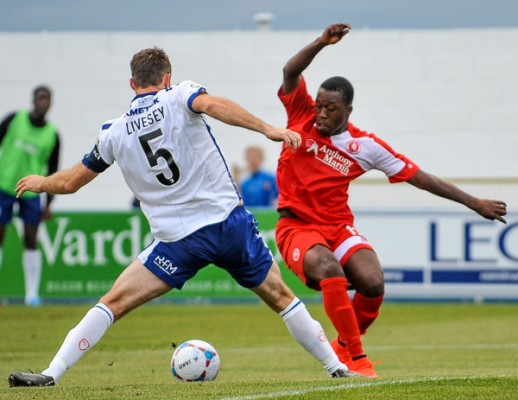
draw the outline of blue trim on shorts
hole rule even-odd
[[[225,270],[242,286],[246,288],[256,287],[263,283],[273,263],[273,257],[258,229],[254,215],[242,206],[237,206],[225,221],[203,227],[190,235],[175,242],[162,242],[157,240],[140,254],[138,258],[152,273],[169,285],[177,289],[181,289],[187,281],[195,276],[198,271],[210,264],[214,265]]]

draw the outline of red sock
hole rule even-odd
[[[347,292],[347,280],[343,277],[331,277],[323,280],[319,283],[322,289],[323,303],[327,314],[338,333],[340,341],[346,344],[353,358],[364,354],[360,333],[352,303]]]
[[[375,321],[379,314],[380,308],[382,304],[384,296],[382,295],[378,297],[373,298],[369,298],[362,295],[356,292],[352,301],[352,305],[354,309],[358,324],[359,330],[362,335],[366,333],[367,328]]]

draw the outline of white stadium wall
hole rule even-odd
[[[402,299],[424,298],[447,299],[518,299],[518,54],[518,29],[486,29],[480,30],[355,30],[339,44],[324,49],[305,73],[312,94],[325,78],[341,74],[351,80],[356,91],[352,121],[361,128],[374,132],[426,170],[454,182],[474,195],[505,200],[509,207],[508,225],[486,221],[462,206],[418,190],[407,184],[390,185],[379,173],[368,173],[351,186],[350,204],[357,213],[356,225],[375,247],[383,263],[387,284],[387,298]],[[285,126],[285,113],[276,96],[282,77],[282,65],[298,50],[321,32],[229,31],[188,33],[0,33],[0,86],[4,93],[0,100],[0,115],[30,106],[32,88],[41,83],[49,84],[54,90],[54,104],[49,117],[60,129],[63,150],[60,167],[69,167],[93,147],[101,123],[124,113],[134,95],[129,87],[129,61],[136,50],[157,45],[164,48],[172,57],[174,82],[189,79],[205,85],[211,94],[230,98],[272,124]],[[57,197],[53,210],[75,212],[78,219],[82,210],[129,210],[132,197],[115,165],[76,195]],[[274,171],[280,146],[254,133],[209,121],[232,169],[244,166],[243,152],[247,145],[260,144],[267,150],[267,167]],[[80,232],[75,230],[69,234],[59,231],[53,240],[70,239],[60,251],[76,255],[76,237]],[[260,218],[262,231],[269,244],[273,242],[276,214],[272,212],[269,224]],[[80,225],[83,231],[99,230],[98,221]],[[94,266],[88,279],[98,276],[100,270]],[[123,230],[113,238],[133,236]],[[85,260],[100,254],[95,253],[85,255]],[[47,275],[59,268],[45,269]]]
[[[374,132],[428,171],[451,180],[476,195],[507,200],[511,210],[518,208],[518,78],[518,29],[456,30],[355,30],[338,45],[325,48],[305,73],[311,92],[315,93],[320,82],[329,76],[342,75],[350,79],[356,91],[352,121],[361,128]],[[283,65],[298,49],[319,35],[318,31],[230,31],[224,32],[172,33],[74,33],[68,32],[0,33],[0,85],[4,94],[0,99],[1,116],[20,108],[30,107],[31,91],[36,84],[48,83],[54,91],[54,103],[49,117],[58,126],[62,142],[61,167],[71,166],[91,149],[101,123],[125,111],[133,95],[128,85],[130,57],[138,50],[156,45],[162,47],[170,54],[173,65],[173,81],[194,80],[206,86],[211,94],[230,98],[272,124],[285,126],[285,113],[275,94],[281,82]],[[405,184],[389,185],[379,174],[369,173],[351,188],[351,204],[355,209],[372,208],[432,208],[462,210],[461,206],[419,191]],[[54,208],[58,210],[129,209],[131,197],[117,169],[113,167],[77,194],[56,199]],[[248,144],[261,144],[267,151],[267,167],[274,171],[280,144],[269,142],[259,135],[210,121],[230,166],[244,166],[243,151]]]

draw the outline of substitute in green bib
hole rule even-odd
[[[51,194],[43,197],[35,193],[26,193],[18,200],[15,189],[17,181],[28,174],[51,174],[57,171],[58,166],[60,142],[56,128],[45,119],[51,105],[51,90],[45,86],[37,86],[33,92],[33,107],[31,111],[23,110],[7,115],[0,124],[0,267],[2,266],[3,244],[7,224],[11,222],[15,211],[22,220],[24,229],[23,236],[24,251],[20,258],[23,267],[25,280],[25,304],[32,306],[40,305],[39,291],[42,263],[42,257],[37,245],[37,233],[40,222],[51,217],[49,206],[52,199]]]

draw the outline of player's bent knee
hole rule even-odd
[[[356,292],[357,291],[366,297],[373,298],[378,297],[384,295],[385,288],[383,282],[370,282],[370,283],[363,285],[361,286],[363,287],[356,288]]]
[[[338,263],[331,263],[324,265],[319,266],[321,267],[309,266],[304,266],[304,273],[308,279],[314,282],[319,282],[325,279],[335,277],[345,277],[343,270]]]

